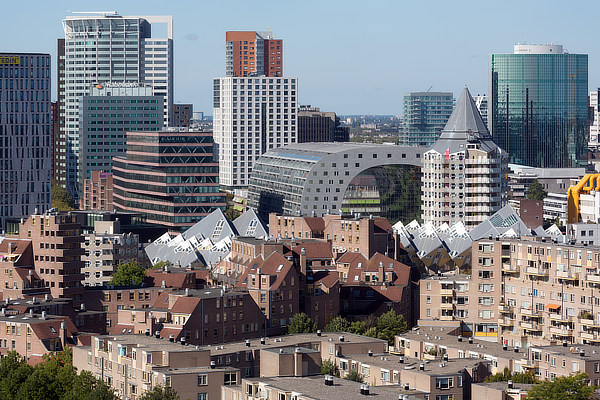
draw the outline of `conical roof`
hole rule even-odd
[[[450,153],[466,150],[466,142],[475,140],[481,144],[483,150],[491,150],[497,146],[492,140],[476,105],[467,87],[465,87],[457,103],[455,108],[443,130],[439,138],[431,149],[443,154],[447,152]]]

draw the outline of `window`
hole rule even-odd
[[[453,387],[453,378],[451,377],[439,377],[441,378],[436,378],[436,388],[441,389],[449,389]]]
[[[208,394],[206,393],[198,393],[198,400],[208,400]]]
[[[207,374],[198,374],[198,386],[205,386],[208,384],[207,381]]]
[[[226,372],[224,378],[224,385],[236,385],[237,383],[237,373],[233,372]]]

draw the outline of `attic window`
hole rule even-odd
[[[359,281],[359,277],[360,276],[356,275],[355,274],[354,281]]]
[[[389,269],[393,269],[393,262],[390,262],[389,265]]]
[[[50,329],[52,333],[57,333],[57,332],[53,326],[50,326]]]
[[[276,271],[277,272],[281,272],[282,268],[283,268],[283,264],[279,265]]]
[[[361,269],[362,265],[362,264],[360,261],[357,266],[357,269]]]

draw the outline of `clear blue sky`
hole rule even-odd
[[[342,114],[402,114],[404,92],[424,91],[433,85],[433,91],[452,91],[457,97],[464,86],[468,85],[472,94],[488,93],[488,54],[512,52],[514,43],[560,43],[572,53],[589,53],[589,89],[600,86],[598,70],[600,48],[595,32],[600,3],[595,1],[428,1],[282,0],[276,1],[220,0],[107,0],[95,1],[33,0],[35,1],[3,1],[3,21],[0,25],[1,51],[31,51],[56,53],[56,39],[63,36],[61,21],[68,11],[117,11],[122,15],[173,15],[175,43],[175,102],[194,103],[196,109],[212,115],[211,78],[225,74],[225,31],[230,30],[266,30],[269,26],[276,36],[284,40],[284,75],[299,77],[299,102]]]

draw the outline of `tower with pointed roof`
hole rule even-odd
[[[424,222],[432,222],[436,227],[446,223],[451,225],[462,220],[468,229],[477,225],[499,210],[505,201],[506,183],[506,175],[508,159],[506,152],[494,143],[467,88],[465,87],[440,137],[429,150],[424,153],[423,160],[422,189],[422,217]]]

